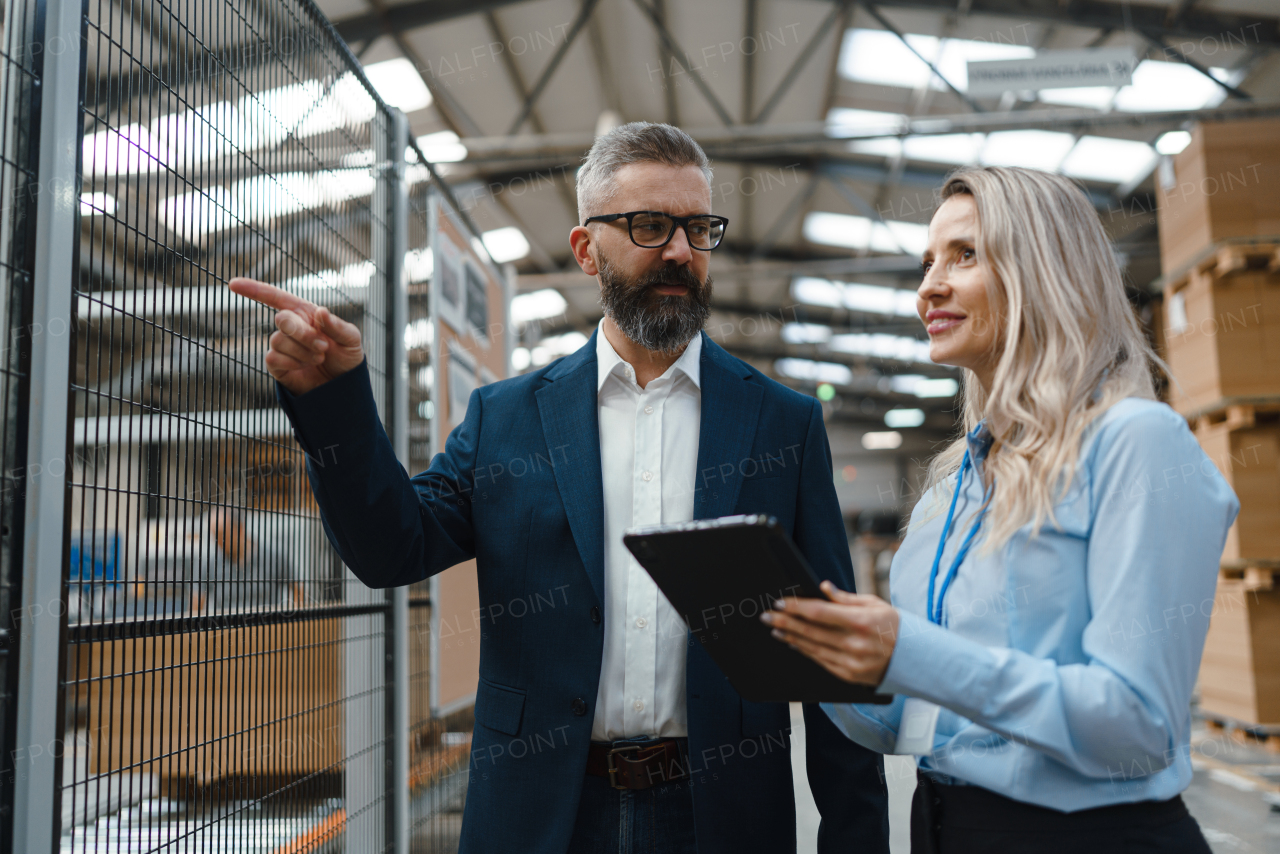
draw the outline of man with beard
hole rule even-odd
[[[374,588],[413,583],[475,556],[481,601],[481,661],[461,851],[701,854],[794,851],[796,843],[787,704],[744,702],[621,542],[627,527],[746,513],[774,515],[793,538],[818,574],[851,591],[852,569],[820,406],[732,357],[702,332],[710,307],[709,255],[722,239],[728,221],[711,213],[709,161],[692,137],[669,125],[632,123],[597,138],[577,176],[580,223],[569,234],[576,261],[599,282],[604,319],[580,351],[540,369],[474,390],[465,415],[427,471],[411,479],[400,466],[378,420],[357,329],[326,311],[264,284],[234,279],[232,290],[280,309],[266,362],[300,442],[314,460],[325,446],[341,448],[335,460],[308,469],[330,539],[354,574]],[[886,793],[879,756],[842,737],[818,707],[805,707],[808,777],[821,814],[820,852],[888,852]],[[554,589],[557,607],[522,610],[523,616],[492,617],[495,605],[525,600]],[[512,460],[551,460],[514,477]]]

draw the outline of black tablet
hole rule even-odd
[[[771,701],[889,703],[893,697],[876,693],[873,687],[847,683],[775,638],[758,617],[779,597],[794,596],[825,599],[818,580],[792,541],[772,517],[745,515],[634,529],[623,537],[625,545],[687,622],[693,639],[704,646],[738,693],[747,701]]]

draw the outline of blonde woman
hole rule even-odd
[[[963,435],[938,454],[891,569],[892,603],[823,586],[831,601],[788,599],[763,616],[778,636],[847,681],[874,685],[897,696],[889,706],[826,705],[827,714],[853,741],[882,752],[917,754],[919,782],[912,808],[912,852],[1209,852],[1203,836],[1179,797],[1191,779],[1189,703],[1211,611],[1218,559],[1239,504],[1180,416],[1154,398],[1152,374],[1159,362],[1144,338],[1124,295],[1121,276],[1098,217],[1080,189],[1060,176],[1022,169],[968,168],[949,176],[930,227],[917,303],[930,338],[931,359],[964,368]]]

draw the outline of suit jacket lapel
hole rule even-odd
[[[603,492],[599,437],[596,344],[596,332],[592,335],[587,344],[555,366],[544,378],[551,382],[535,393],[549,455],[555,462],[554,470],[556,482],[577,547],[598,601],[604,602]]]
[[[701,416],[694,516],[699,519],[714,518],[730,514],[734,508],[742,480],[742,464],[750,455],[758,421],[763,392],[760,386],[745,379],[751,375],[744,366],[704,334],[700,364],[701,386]]]

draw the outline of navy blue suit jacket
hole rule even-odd
[[[461,851],[565,852],[570,839],[582,785],[602,661],[604,560],[601,462],[598,421],[595,335],[582,349],[537,371],[482,387],[471,394],[466,415],[426,472],[410,478],[396,459],[378,417],[364,365],[302,396],[279,395],[310,461],[308,471],[330,540],[351,570],[371,588],[411,584],[473,557],[477,560],[481,612],[480,673]],[[818,401],[788,389],[730,355],[704,335],[701,358],[701,409],[695,518],[762,512],[777,518],[819,574],[852,591],[852,564],[834,486],[826,433]],[[787,704],[744,702],[707,654],[695,644],[687,656],[687,715],[696,829],[700,854],[793,851],[796,841]],[[816,705],[805,708],[808,776],[822,819],[818,845],[823,852],[888,852],[887,797],[881,757],[844,738]]]

